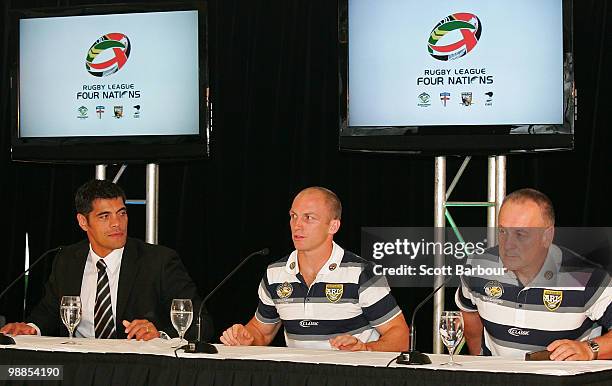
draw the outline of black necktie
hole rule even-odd
[[[96,265],[98,270],[97,289],[95,306],[94,311],[94,315],[95,337],[103,339],[116,338],[116,333],[114,320],[112,310],[112,306],[110,294],[110,286],[108,276],[106,272],[107,267],[104,261],[101,258]]]

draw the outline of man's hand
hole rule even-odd
[[[26,323],[19,322],[17,323],[10,323],[6,325],[0,329],[0,333],[8,334],[13,335],[36,335],[37,333],[35,328],[26,324]]]
[[[368,351],[366,344],[361,341],[357,338],[351,335],[341,335],[333,338],[329,340],[330,345],[334,348],[341,350],[348,351]]]
[[[154,324],[145,319],[139,320],[137,319],[130,322],[124,319],[122,323],[125,328],[125,332],[128,340],[134,338],[137,340],[142,340],[147,341],[155,338],[159,338],[160,334]]]
[[[254,337],[244,325],[238,324],[234,324],[233,326],[225,330],[220,338],[221,342],[225,345],[230,346],[247,346],[252,345],[254,341]]]
[[[560,361],[566,361],[590,360],[594,359],[594,354],[589,347],[587,342],[586,342],[563,339],[561,340],[556,340],[547,346],[547,350],[551,352],[550,357],[551,360]]]

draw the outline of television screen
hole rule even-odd
[[[345,0],[340,2],[340,68],[341,90],[340,148],[346,150],[435,153],[440,154],[458,154],[571,149],[573,145],[574,101],[571,33],[571,3],[563,0],[511,0],[504,1],[442,0],[429,7],[416,0]]]
[[[13,159],[22,160],[75,161],[96,162],[118,160],[162,161],[206,157],[209,123],[209,110],[206,57],[206,21],[204,9],[200,6],[131,5],[127,6],[103,6],[17,12],[15,21],[18,40],[15,84],[17,106],[13,142]]]

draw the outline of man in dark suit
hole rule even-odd
[[[166,334],[177,336],[170,320],[170,308],[173,298],[192,299],[195,315],[201,302],[196,288],[176,252],[166,247],[148,244],[126,236],[128,219],[123,190],[114,183],[103,180],[92,180],[80,187],[76,193],[75,202],[79,226],[86,232],[88,239],[64,248],[55,258],[49,279],[45,286],[45,296],[33,310],[26,323],[11,323],[3,327],[0,332],[13,334],[68,335],[60,316],[60,299],[66,295],[80,295],[82,304],[82,318],[76,330],[76,337],[119,338],[150,340]],[[203,339],[209,339],[213,330],[211,318],[205,313],[203,317]],[[194,322],[185,336],[192,337],[196,334],[196,327]]]

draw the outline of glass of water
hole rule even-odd
[[[62,344],[77,344],[73,339],[73,334],[76,327],[80,322],[82,313],[81,300],[79,296],[63,296],[61,300],[60,307],[60,313],[62,321],[68,330],[69,334],[69,340]]]
[[[441,365],[456,366],[460,366],[460,364],[453,361],[454,350],[461,341],[463,337],[463,321],[461,313],[458,311],[443,311],[440,317],[439,331],[442,341],[447,348],[450,356],[450,361]]]
[[[184,335],[187,330],[190,326],[192,322],[193,318],[193,307],[191,299],[173,299],[171,306],[170,314],[172,323],[178,334],[180,339],[179,345],[182,345]]]

